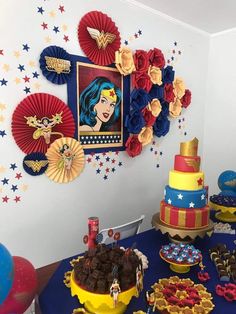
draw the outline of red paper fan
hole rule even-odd
[[[23,99],[18,105],[13,113],[12,122],[12,134],[17,144],[22,151],[27,154],[34,152],[40,152],[45,153],[52,142],[61,137],[73,137],[75,130],[75,124],[72,113],[68,106],[60,99],[52,95],[44,93],[35,93]]]
[[[112,19],[105,14],[101,12],[97,11],[91,11],[82,17],[78,27],[78,37],[80,45],[85,54],[90,60],[96,64],[101,65],[109,65],[115,61],[115,53],[120,47],[121,42],[120,35],[118,29]]]

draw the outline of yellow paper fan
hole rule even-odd
[[[72,138],[68,137],[64,137],[54,141],[50,146],[47,151],[46,155],[48,159],[49,163],[46,173],[47,176],[52,180],[59,183],[67,183],[73,180],[78,176],[79,176],[82,171],[84,167],[85,161],[83,148],[81,144],[76,140]]]

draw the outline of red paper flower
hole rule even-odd
[[[234,292],[230,291],[229,292],[226,288],[224,295],[224,298],[229,302],[231,302],[235,300],[236,300],[236,294]]]
[[[177,284],[177,289],[181,291],[187,290],[185,289],[187,288],[186,284],[180,283]]]
[[[224,296],[225,289],[226,288],[220,285],[217,285],[216,287],[216,291],[217,295],[222,296]]]
[[[142,144],[139,142],[137,134],[129,137],[125,145],[126,147],[126,151],[130,157],[134,157],[140,154],[142,150]]]
[[[186,88],[184,96],[180,99],[181,103],[182,103],[182,107],[186,108],[190,105],[191,101],[191,91],[187,89]]]
[[[135,54],[134,55],[134,61],[135,67],[137,72],[147,72],[149,65],[148,53],[146,51],[142,50],[136,50]]]
[[[152,86],[152,82],[151,82],[150,78],[147,73],[141,73],[137,72],[132,75],[132,79],[133,87],[137,89],[141,88],[142,89],[147,90],[145,91],[149,92]]]
[[[149,50],[148,55],[149,61],[151,65],[156,67],[163,68],[165,65],[165,59],[163,54],[161,50],[156,48]]]
[[[167,298],[168,303],[170,303],[172,305],[180,305],[181,301],[179,298],[172,295],[171,297]]]
[[[198,272],[197,277],[198,275],[198,279],[202,282],[207,282],[210,278],[209,274],[206,272]]]
[[[117,241],[120,239],[120,232],[116,232],[114,235],[114,240]]]
[[[169,103],[174,101],[175,97],[173,85],[169,83],[168,83],[164,85],[164,100],[168,102]]]
[[[192,308],[195,304],[194,300],[189,298],[184,298],[186,299],[182,299],[181,302],[182,306],[185,307],[185,306],[188,307]]]
[[[109,65],[115,61],[115,52],[119,50],[121,41],[120,38],[120,34],[115,24],[110,17],[103,13],[98,11],[91,11],[83,16],[79,24],[78,29],[78,37],[80,45],[85,54],[90,60],[96,64],[101,65]]]
[[[151,114],[153,113],[146,108],[145,107],[142,111],[143,116],[146,123],[146,126],[150,127],[153,126],[154,122],[155,124],[156,117]]]
[[[113,229],[109,229],[108,232],[108,236],[111,237],[113,236]]]

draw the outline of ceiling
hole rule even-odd
[[[190,25],[208,33],[213,34],[234,28],[236,27],[236,0],[136,0],[130,2],[136,2],[156,10],[182,22],[186,23]]]

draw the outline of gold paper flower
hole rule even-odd
[[[186,285],[190,287],[194,285],[194,282],[189,278],[185,278],[181,279],[181,282]]]
[[[211,293],[204,291],[199,291],[199,293],[200,297],[206,299],[210,299],[211,301],[212,297]]]
[[[171,305],[173,306],[169,306],[167,307],[168,313],[173,314],[177,314],[182,313],[182,311],[180,307],[175,305]]]
[[[204,309],[208,311],[207,313],[213,310],[214,306],[214,305],[211,300],[207,299],[202,299],[201,303],[200,304]]]
[[[153,66],[150,65],[148,69],[148,74],[152,83],[155,84],[160,85],[158,86],[162,85],[162,72],[160,68]]]
[[[174,284],[180,282],[180,278],[177,276],[173,276],[169,278],[169,282]],[[184,280],[183,278],[182,281]]]
[[[194,309],[194,313],[199,314],[206,314],[209,312],[207,311],[206,311],[202,305],[196,305],[192,308]]]
[[[180,99],[184,96],[185,92],[185,85],[184,81],[180,78],[176,78],[173,83],[174,87],[174,92],[175,96],[179,98]]]
[[[162,291],[163,289],[163,285],[160,283],[155,283],[152,287],[155,292],[158,291]]]
[[[207,290],[206,287],[205,287],[201,284],[196,284],[195,287],[198,291],[206,291]]]
[[[147,107],[150,112],[151,110],[151,112],[154,117],[158,117],[162,109],[162,107],[160,101],[156,98],[154,98],[148,105]]]
[[[168,304],[166,300],[162,298],[159,298],[155,300],[155,304],[157,309],[161,311],[165,310],[166,309]]]
[[[143,146],[147,145],[152,141],[153,137],[153,128],[151,127],[144,127],[138,135],[138,139],[142,145]]]
[[[170,102],[169,107],[169,115],[174,118],[178,117],[181,113],[182,109],[182,105],[179,99],[177,97],[174,102]]]
[[[185,314],[194,314],[195,313],[194,310],[189,308],[190,307],[184,307],[186,308],[182,309],[182,313]]]
[[[167,278],[163,278],[159,280],[159,283],[164,286],[164,287],[170,283],[170,280]]]
[[[116,66],[120,73],[124,75],[125,76],[132,73],[134,70],[135,72],[135,67],[133,57],[132,50],[126,47],[123,47],[119,49],[121,50],[115,52],[115,62]]]
[[[189,294],[185,291],[178,291],[177,290],[176,295],[179,299],[183,299],[187,297],[188,295]]]

